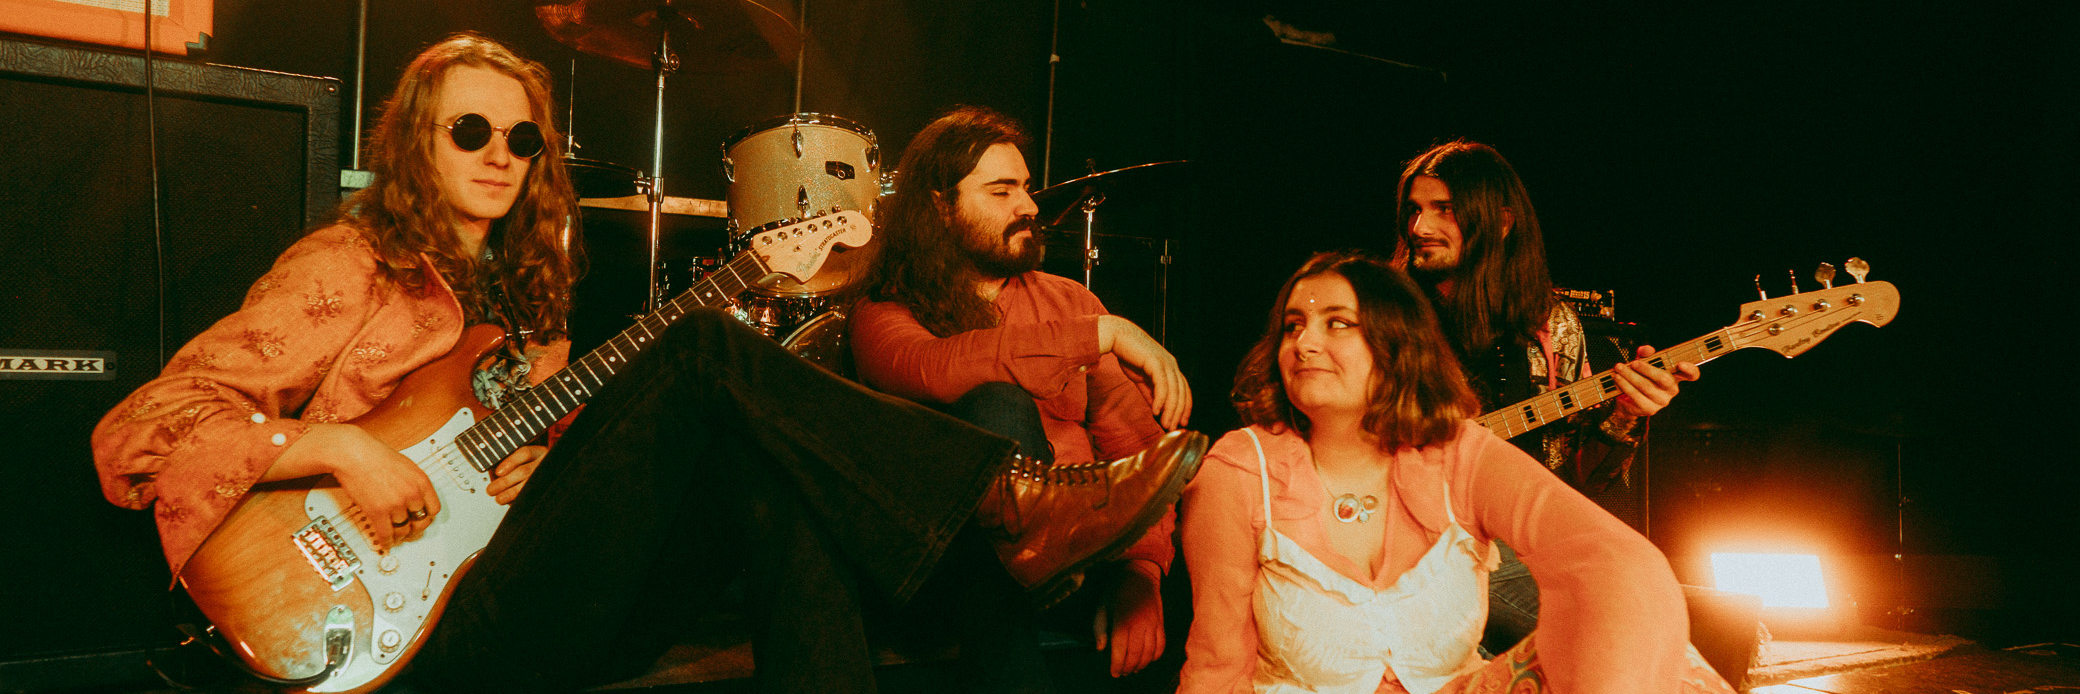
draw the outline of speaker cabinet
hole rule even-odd
[[[0,313],[0,359],[55,355],[102,365],[100,372],[29,372],[0,368],[0,491],[0,625],[0,679],[12,690],[84,685],[117,675],[92,663],[92,655],[172,645],[166,594],[170,581],[150,513],[119,509],[103,500],[90,455],[88,436],[102,414],[158,371],[173,350],[239,305],[247,288],[305,229],[329,216],[337,203],[338,81],[163,59],[154,68],[160,203],[156,233],[142,56],[15,40],[0,40]],[[143,667],[134,656],[123,667]]]

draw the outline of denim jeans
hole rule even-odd
[[[873,392],[813,366],[719,311],[691,312],[598,392],[533,476],[452,600],[413,666],[413,678],[438,691],[557,691],[633,676],[648,667],[722,588],[743,573],[752,599],[755,654],[761,689],[788,692],[872,692],[874,681],[859,610],[865,595],[901,604],[925,582],[1007,461],[1013,442],[912,403]]]
[[[1501,550],[1501,561],[1497,569],[1490,574],[1489,599],[1490,605],[1488,621],[1481,646],[1491,655],[1504,653],[1528,637],[1537,626],[1539,603],[1538,587],[1528,569],[1508,545],[1497,539],[1496,543]]]

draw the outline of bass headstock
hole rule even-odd
[[[1897,289],[1887,281],[1860,282],[1776,298],[1763,299],[1742,305],[1739,320],[1726,329],[1738,347],[1761,347],[1792,357],[1804,352],[1850,323],[1859,322],[1881,327],[1892,321],[1898,311],[1900,299]]]

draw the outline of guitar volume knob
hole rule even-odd
[[[406,598],[403,594],[396,592],[390,592],[383,598],[383,605],[385,609],[394,612],[403,608],[406,603]]]
[[[395,630],[386,630],[377,638],[378,646],[382,651],[389,652],[396,651],[402,644],[402,638],[400,633]]]

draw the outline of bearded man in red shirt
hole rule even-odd
[[[1191,394],[1174,357],[1140,327],[1107,311],[1096,297],[1075,281],[1039,272],[1041,246],[1022,148],[1030,139],[1014,120],[988,108],[960,107],[932,122],[913,139],[901,158],[896,190],[878,211],[877,230],[884,244],[850,322],[853,353],[861,380],[875,388],[934,406],[1019,442],[1032,474],[1020,491],[1023,497],[1059,499],[1051,506],[1076,517],[1032,518],[1027,525],[1061,531],[1117,513],[1140,513],[1126,535],[1058,577],[1015,576],[1045,605],[1081,583],[1080,570],[1098,565],[1104,574],[1097,642],[1109,650],[1114,677],[1141,670],[1165,649],[1159,584],[1174,556],[1172,503],[1206,447],[1205,435],[1182,430],[1190,415]],[[1007,642],[1030,638],[1012,632],[1031,624],[1031,608],[999,602],[1008,614],[959,616],[963,624],[981,619],[1009,630],[993,667],[1010,670],[1036,663],[1038,671],[1010,689],[1046,689],[1038,651]],[[1147,513],[1138,501],[1152,493],[1161,504]],[[1003,564],[1015,575],[1022,563],[1006,556]]]

